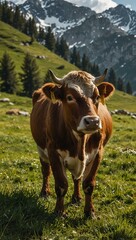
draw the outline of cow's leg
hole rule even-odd
[[[81,198],[80,187],[81,179],[77,179],[77,181],[73,176],[72,174],[72,177],[74,185],[74,191],[72,197],[72,203],[80,203],[81,202]]]
[[[49,153],[49,157],[51,164],[52,171],[54,176],[55,184],[55,190],[57,197],[55,209],[55,212],[59,215],[64,215],[64,197],[67,192],[68,188],[68,183],[64,166],[63,165],[61,162],[61,160],[59,154],[55,151],[51,149],[50,150],[48,153]]]
[[[41,192],[41,194],[39,194],[43,197],[47,197],[50,193],[49,182],[50,171],[51,173],[50,165],[51,164],[47,163],[40,158],[41,165],[41,169],[43,178],[43,182]]]
[[[86,217],[90,217],[95,218],[95,213],[93,204],[92,199],[92,195],[95,185],[95,178],[96,174],[101,158],[101,154],[98,153],[94,160],[91,162],[90,163],[86,168],[85,172],[85,176],[83,180],[83,188],[85,195],[85,202],[84,213]]]

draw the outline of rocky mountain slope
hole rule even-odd
[[[114,8],[110,8],[109,10],[104,11],[101,15],[108,18],[112,23],[120,28],[129,34],[132,34],[136,35],[136,12],[129,9],[122,5],[118,5],[118,6]]]

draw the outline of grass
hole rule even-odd
[[[36,147],[31,135],[29,124],[29,117],[19,116],[10,116],[5,114],[8,109],[17,108],[31,112],[31,99],[2,93],[0,97],[9,97],[14,106],[9,105],[9,103],[0,103],[0,195],[0,239],[3,240],[55,240],[73,239],[78,240],[110,240],[134,240],[136,237],[135,226],[136,208],[134,200],[135,178],[136,171],[134,167],[136,154],[136,139],[135,135],[136,131],[136,120],[129,116],[113,115],[114,128],[113,135],[105,150],[104,158],[98,171],[96,185],[93,196],[96,213],[99,218],[98,220],[85,219],[83,214],[84,202],[84,196],[80,206],[71,205],[70,202],[73,188],[70,173],[68,173],[69,189],[65,199],[65,205],[68,217],[64,219],[56,217],[53,213],[56,197],[54,191],[54,184],[53,177],[51,177],[51,184],[52,194],[49,198],[45,200],[39,197],[42,181],[41,170]],[[129,111],[135,111],[135,105],[136,101],[134,97],[125,94],[117,91],[108,103],[110,110],[124,108]]]
[[[17,73],[19,73],[22,71],[21,68],[25,55],[28,51],[32,56],[45,56],[45,59],[36,59],[36,61],[39,67],[40,71],[41,77],[44,77],[48,70],[48,69],[52,69],[56,74],[57,75],[61,77],[62,76],[71,70],[75,70],[75,66],[69,63],[62,58],[56,55],[43,46],[39,44],[39,43],[35,41],[32,45],[24,46],[21,45],[22,42],[29,42],[30,38],[26,35],[20,32],[14,28],[7,24],[1,21],[0,22],[0,60],[6,50],[11,57],[15,64]],[[60,70],[57,68],[62,65],[64,65],[64,69]]]

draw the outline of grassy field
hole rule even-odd
[[[39,197],[42,181],[41,170],[36,147],[31,135],[29,124],[29,117],[19,116],[12,116],[6,115],[6,111],[12,108],[19,108],[20,110],[31,111],[31,99],[2,93],[0,97],[9,97],[14,106],[9,105],[9,103],[0,103],[0,240],[26,240],[30,239],[41,240],[62,240],[66,239],[85,240],[131,240],[136,239],[135,225],[136,221],[136,206],[134,203],[135,176],[136,172],[135,168],[136,150],[136,120],[129,116],[113,115],[114,127],[113,135],[105,150],[105,154],[97,175],[96,187],[93,196],[96,213],[99,218],[97,220],[85,219],[83,214],[84,202],[84,196],[80,206],[71,205],[70,202],[73,188],[70,173],[68,173],[69,185],[69,189],[65,199],[65,205],[68,217],[64,219],[56,217],[53,213],[56,198],[54,191],[54,181],[51,177],[51,184],[52,194],[49,198],[45,200]],[[110,110],[123,108],[134,112],[136,104],[136,98],[117,91],[108,103]]]

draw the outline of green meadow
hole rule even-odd
[[[131,116],[113,115],[113,123],[114,127],[112,137],[105,149],[105,153],[98,172],[96,180],[96,185],[93,196],[97,219],[95,220],[84,218],[83,210],[84,206],[84,195],[82,192],[82,201],[80,206],[71,204],[71,197],[73,189],[71,174],[67,172],[69,183],[69,189],[65,199],[65,206],[67,214],[66,218],[56,217],[53,212],[56,198],[54,190],[54,181],[51,175],[51,185],[52,195],[47,199],[42,199],[39,195],[41,189],[42,181],[41,169],[36,147],[31,135],[29,123],[29,117],[8,115],[6,113],[7,110],[14,108],[30,112],[32,106],[30,98],[21,97],[2,93],[0,98],[8,97],[14,105],[12,106],[8,103],[0,103],[0,240],[26,240],[30,239],[41,240],[62,240],[66,239],[85,240],[131,240],[136,239],[135,225],[136,223],[136,208],[134,196],[136,187],[135,181],[136,139],[136,119],[132,119]],[[109,100],[108,104],[109,110],[120,109],[124,109],[135,112],[136,98],[120,92],[116,92],[113,97]]]
[[[8,53],[14,62],[16,67],[16,72],[18,73],[22,72],[21,66],[22,66],[24,59],[26,53],[30,53],[33,57],[36,57],[36,62],[39,67],[41,77],[43,78],[49,69],[52,69],[55,73],[57,75],[61,77],[62,76],[70,71],[75,69],[76,67],[73,65],[69,63],[62,58],[53,53],[43,46],[37,42],[36,41],[31,45],[22,45],[22,43],[27,43],[30,41],[30,37],[20,32],[14,28],[7,24],[1,21],[0,22],[0,59],[6,51]],[[63,70],[57,69],[61,66],[64,66]],[[40,59],[36,56],[42,56],[45,58]]]

